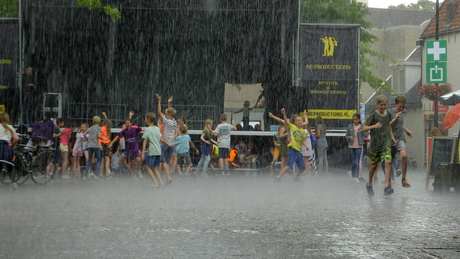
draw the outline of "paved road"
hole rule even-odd
[[[355,183],[344,174],[336,172],[324,177],[304,178],[302,183],[292,182],[293,178],[284,177],[282,183],[276,183],[273,176],[245,176],[175,179],[169,187],[151,189],[148,177],[137,181],[126,178],[120,178],[86,182],[75,179],[59,179],[45,186],[37,186],[29,183],[13,191],[7,186],[0,186],[0,258],[252,258],[460,258],[459,200],[460,196],[453,193],[441,194],[425,191],[424,173],[410,173],[408,178],[413,188],[403,189],[399,183],[394,185],[395,193],[388,197],[383,196],[383,184],[375,185],[376,196],[368,197],[364,183]]]

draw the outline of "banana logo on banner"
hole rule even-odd
[[[334,50],[337,45],[338,47],[338,43],[335,38],[331,37],[323,37],[325,38],[320,38],[324,44],[324,52],[323,56],[333,56],[334,54]]]

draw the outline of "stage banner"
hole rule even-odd
[[[326,121],[326,125],[331,128],[345,128],[351,121],[352,115],[359,110],[359,75],[358,71],[359,65],[359,25],[327,24],[300,24],[300,31],[299,53],[300,71],[300,87],[306,88],[308,95],[308,118],[314,118],[320,114]]]
[[[18,48],[19,26],[17,21],[5,20],[0,20],[0,89],[15,88],[17,85],[18,62],[19,50]]]

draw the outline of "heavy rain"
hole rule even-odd
[[[388,9],[366,7],[368,1],[328,0],[276,0],[272,1],[224,0],[67,0],[5,0],[0,6],[0,258],[460,258],[459,208],[458,124],[443,128],[444,106],[436,107],[428,95],[419,91],[427,81],[422,71],[425,48],[434,37],[435,17],[434,1],[419,0],[417,4],[392,6]],[[440,2],[441,18],[447,20],[460,1]],[[443,90],[458,90],[456,75],[449,74]],[[454,49],[453,45],[442,45],[446,38],[440,37],[440,49]]]

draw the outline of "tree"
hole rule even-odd
[[[0,4],[0,17],[5,18],[17,18],[18,16],[18,0],[2,0]]]
[[[385,55],[376,51],[371,48],[372,44],[378,41],[378,37],[368,31],[372,27],[372,23],[364,19],[365,15],[369,14],[369,11],[364,4],[354,1],[350,2],[350,0],[303,0],[301,8],[301,23],[328,23],[361,24],[360,41],[360,54],[359,52],[360,64],[359,70],[360,72],[360,83],[367,82],[372,88],[377,89],[381,88],[384,83],[384,80],[374,75],[371,69],[373,68],[377,68],[371,61],[369,57],[376,57],[384,59]]]
[[[433,13],[436,9],[436,2],[435,2],[428,0],[418,0],[418,2],[417,3],[407,4],[409,5],[400,4],[396,6],[392,5],[388,6],[389,9],[410,10],[421,11],[433,11]]]
[[[76,3],[79,6],[88,8],[90,11],[94,9],[98,9],[101,8],[101,4],[100,0],[77,0]],[[109,5],[106,5],[104,8],[104,12],[111,17],[114,22],[120,19],[122,17],[118,8],[113,8]]]

